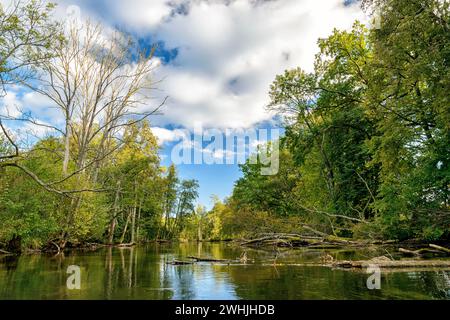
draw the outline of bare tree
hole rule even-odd
[[[138,113],[137,107],[149,102],[148,92],[152,89],[153,82],[150,76],[155,66],[152,60],[154,51],[142,51],[135,47],[131,38],[116,30],[107,35],[105,30],[98,24],[93,24],[88,21],[81,24],[75,22],[68,25],[66,32],[66,41],[57,51],[55,58],[39,64],[42,72],[38,86],[27,83],[29,87],[51,99],[59,108],[65,118],[63,174],[67,174],[69,162],[72,155],[77,170],[85,167],[88,153],[93,150],[91,146],[95,142],[96,146],[94,151],[99,159],[109,152],[113,146],[111,142],[114,136],[125,126],[132,122],[141,121],[159,110],[161,105],[148,112]],[[95,165],[94,176],[99,166],[100,159]],[[71,150],[71,140],[74,140],[75,150]]]
[[[13,136],[1,122],[0,133],[10,145],[9,150],[14,152],[0,157],[0,166],[16,167],[22,170],[47,190],[65,194],[77,193],[77,191],[61,191],[58,186],[69,179],[89,169],[94,185],[97,179],[97,174],[103,162],[120,147],[120,136],[124,127],[142,121],[150,116],[158,113],[166,99],[149,111],[139,111],[140,107],[149,104],[151,91],[155,83],[151,77],[156,64],[153,60],[154,49],[142,50],[125,34],[116,30],[105,30],[100,25],[89,22],[72,21],[66,25],[62,36],[53,42],[51,55],[33,62],[33,72],[23,77],[14,77],[16,82],[50,99],[59,110],[64,119],[64,128],[60,129],[50,124],[44,124],[30,115],[23,114],[17,118],[7,115],[0,115],[0,120],[9,121],[25,121],[37,126],[45,126],[61,134],[64,141],[64,146],[62,167],[63,177],[57,181],[47,182],[41,180],[19,162],[21,150],[18,143],[13,141]],[[40,44],[27,49],[28,54],[33,57],[39,56],[42,50]],[[89,188],[80,190],[97,191]],[[70,163],[74,164],[69,172]]]

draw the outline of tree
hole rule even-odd
[[[300,178],[295,188],[291,187],[295,194],[298,210],[316,214],[319,222],[328,221],[333,226],[332,220],[362,221],[373,216],[370,205],[374,200],[372,191],[377,189],[376,170],[367,170],[365,164],[371,159],[365,144],[374,131],[374,125],[365,113],[363,97],[367,88],[366,66],[370,59],[370,47],[367,41],[368,30],[359,23],[355,23],[353,30],[349,32],[335,30],[331,36],[319,41],[320,52],[317,54],[314,73],[308,74],[300,69],[289,70],[277,77],[271,88],[272,101],[269,108],[286,117],[288,121],[288,125],[285,143],[292,154],[295,163],[299,168]]]
[[[8,7],[0,6],[0,82],[2,93],[5,93],[9,86],[16,85],[21,85],[34,78],[40,65],[48,63],[55,57],[55,51],[64,41],[64,37],[61,24],[51,19],[50,15],[56,5],[43,1],[33,0],[25,3],[21,1],[13,1]],[[4,124],[9,121],[24,121],[34,126],[43,127],[64,133],[54,126],[45,124],[27,114],[17,118],[9,114],[0,114],[0,140],[3,145],[0,155],[0,167],[18,168],[36,183],[47,191],[62,195],[67,195],[87,190],[63,190],[56,186],[67,179],[53,182],[44,181],[34,172],[25,166],[22,160],[29,155],[16,139],[16,135]]]
[[[60,35],[60,28],[59,24],[52,21],[49,17],[55,6],[54,4],[43,1],[35,0],[25,2],[14,0],[7,6],[0,4],[0,84],[3,95],[5,92],[6,86],[18,83],[28,78],[33,74],[34,68],[37,64],[47,60],[53,55],[51,48]]]
[[[162,238],[166,238],[169,236],[170,230],[171,216],[174,212],[177,198],[177,187],[179,183],[179,179],[178,179],[175,166],[173,164],[167,169],[167,174],[164,180],[164,190],[163,192],[164,196],[163,200],[164,220],[164,227],[161,234]]]
[[[108,231],[109,234],[108,239],[109,243],[113,243],[116,227],[120,227],[122,232],[120,242],[124,241],[128,231],[130,231],[129,239],[131,244],[139,242],[141,227],[141,222],[146,218],[145,214],[154,213],[150,216],[157,216],[159,221],[161,208],[155,208],[154,201],[161,198],[160,189],[161,182],[157,141],[151,131],[150,125],[148,121],[144,121],[139,123],[135,123],[126,128],[123,138],[123,142],[118,151],[110,160],[108,165],[104,167],[100,173],[99,178],[100,182],[110,188],[109,198],[112,205],[110,217],[110,225]],[[118,224],[118,220],[122,220],[122,225]],[[120,216],[125,216],[125,219],[119,219]]]
[[[2,88],[7,90],[9,85],[14,84],[46,96],[63,115],[66,123],[62,129],[35,119],[33,114],[23,113],[18,117],[8,114],[0,115],[0,162],[2,197],[0,205],[6,221],[13,225],[22,219],[32,223],[16,230],[25,239],[39,239],[36,246],[51,246],[62,250],[67,245],[93,239],[100,241],[99,231],[108,235],[108,242],[113,244],[115,233],[119,231],[132,242],[139,242],[142,235],[150,237],[161,221],[162,209],[157,200],[161,198],[162,180],[157,144],[147,119],[158,112],[165,102],[148,111],[139,110],[144,104],[148,107],[149,95],[154,83],[151,74],[155,66],[153,62],[153,50],[141,50],[132,38],[116,30],[108,34],[100,26],[87,22],[66,24],[64,30],[61,24],[51,22],[50,14],[54,6],[31,0],[26,5],[18,1],[6,9],[0,6],[0,44],[0,76]],[[51,137],[35,139],[31,147],[26,149],[19,141],[16,133],[4,124],[14,121],[53,129]],[[37,234],[30,231],[45,214],[49,217],[48,232]],[[0,237],[8,239],[15,235],[0,232]],[[25,177],[30,178],[35,187],[23,182]],[[106,211],[110,213],[111,221],[106,221]],[[125,210],[127,215],[126,220],[121,218]],[[20,210],[28,210],[19,217]],[[37,199],[43,200],[43,204],[38,204]],[[10,189],[13,184],[16,190]]]
[[[94,178],[100,166],[101,158],[110,152],[112,142],[122,128],[130,125],[130,119],[135,123],[142,121],[157,112],[162,105],[147,112],[140,113],[136,109],[140,106],[147,104],[149,100],[148,93],[153,87],[153,81],[150,76],[155,66],[152,61],[153,51],[147,52],[140,49],[131,38],[116,30],[106,38],[105,31],[99,24],[93,24],[88,21],[81,24],[76,21],[69,24],[65,33],[65,41],[63,45],[56,49],[55,57],[51,60],[39,64],[41,72],[38,86],[28,83],[29,87],[51,99],[63,114],[65,121],[64,136],[65,140],[63,171],[67,175],[69,160],[73,160],[76,169],[82,169],[86,164],[86,159],[90,151],[90,146],[95,139],[99,140],[97,151],[97,160],[94,165]],[[73,137],[75,145],[72,151],[70,141]],[[69,159],[72,152],[73,158]]]
[[[449,96],[446,88],[449,87],[449,3],[441,1],[365,0],[366,5],[381,13],[379,26],[369,29],[356,21],[351,31],[334,30],[330,36],[318,41],[320,51],[316,57],[314,72],[307,73],[298,68],[277,76],[271,88],[269,109],[284,117],[286,124],[286,135],[282,140],[284,152],[280,163],[290,170],[280,169],[280,181],[275,177],[260,177],[255,167],[248,164],[242,166],[243,176],[236,184],[230,206],[237,216],[243,216],[248,209],[252,212],[280,216],[286,203],[285,212],[300,216],[303,223],[313,224],[318,230],[336,235],[347,235],[404,239],[409,238],[436,239],[448,237],[450,186]],[[296,176],[293,180],[289,180],[288,170]]]
[[[180,231],[181,232],[184,226],[185,218],[191,215],[195,212],[195,208],[194,203],[198,197],[198,191],[199,185],[197,180],[182,180],[179,186],[177,200],[176,211],[175,216],[172,223],[170,231],[171,236],[177,235]]]
[[[43,1],[38,1],[34,0],[25,4],[20,1],[14,1],[7,7],[0,5],[0,100],[6,92],[7,86],[15,85],[31,77],[35,70],[37,64],[50,59],[53,53],[51,49],[51,45],[60,35],[58,24],[50,20],[49,15],[54,8],[54,4],[47,4]],[[16,164],[20,157],[20,149],[13,137],[4,124],[5,115],[0,115],[0,141],[3,145],[0,155],[0,167],[11,166],[21,167]]]
[[[370,67],[377,71],[369,74],[370,85],[367,97],[367,104],[371,115],[377,123],[377,133],[371,140],[370,147],[375,157],[371,163],[380,167],[380,179],[379,198],[375,205],[379,212],[378,217],[384,233],[402,238],[414,237],[437,238],[445,235],[449,220],[450,148],[450,120],[448,88],[450,84],[449,62],[450,22],[449,2],[443,1],[412,1],[390,0],[371,3],[376,6],[381,14],[380,29],[372,30],[371,37],[374,58]]]

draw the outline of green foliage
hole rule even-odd
[[[21,236],[25,245],[31,244],[35,246],[44,245],[60,237],[63,232],[68,234],[68,240],[72,242],[85,241],[91,238],[99,239],[105,224],[106,209],[102,196],[86,195],[86,201],[82,202],[73,216],[69,215],[66,209],[71,207],[72,199],[43,190],[38,184],[23,173],[14,168],[5,168],[1,180],[2,189],[0,201],[0,218],[3,222],[0,234],[1,239],[10,239],[14,235]],[[53,138],[48,138],[37,143],[24,161],[24,165],[45,181],[53,181],[61,178],[59,169],[61,162],[53,156],[61,146],[58,140]],[[70,188],[88,183],[82,180],[86,178],[81,176],[76,179],[65,181],[65,187]]]
[[[316,57],[314,72],[308,73],[298,68],[277,76],[271,88],[269,109],[283,116],[286,121],[286,134],[282,141],[283,151],[280,155],[281,170],[277,177],[260,176],[258,166],[242,165],[243,177],[237,182],[228,206],[236,220],[245,219],[246,211],[257,216],[262,212],[268,215],[266,219],[275,218],[284,221],[286,216],[294,216],[324,232],[347,236],[397,239],[418,238],[430,240],[442,239],[450,237],[450,119],[449,115],[450,61],[449,3],[437,0],[427,1],[384,0],[371,2],[381,14],[381,28],[368,29],[357,21],[350,32],[335,30],[329,37],[318,41],[320,51]]]
[[[49,18],[55,7],[55,4],[39,0],[32,0],[27,2],[19,1],[14,1],[5,5],[0,4],[0,85],[3,90],[5,85],[18,83],[31,76],[37,64],[46,59],[50,58],[52,55],[51,47],[63,41],[62,33],[60,29],[60,25]]]
[[[116,146],[116,150],[103,160],[96,175],[97,166],[92,165],[77,173],[65,178],[61,171],[62,163],[63,138],[51,137],[40,140],[24,156],[21,163],[43,183],[58,182],[50,186],[58,186],[59,190],[95,190],[91,191],[62,194],[46,191],[35,179],[31,179],[25,172],[13,167],[3,167],[0,179],[0,218],[2,222],[0,230],[0,241],[7,242],[15,236],[20,236],[25,247],[41,248],[48,246],[53,248],[52,242],[64,247],[67,243],[73,246],[81,245],[86,242],[105,242],[110,240],[114,242],[138,242],[161,237],[164,224],[165,204],[160,199],[169,199],[170,207],[169,219],[177,218],[176,224],[172,225],[170,237],[178,237],[183,228],[185,221],[193,215],[194,209],[193,205],[198,195],[198,183],[193,180],[179,182],[174,167],[169,168],[168,173],[160,166],[158,152],[159,148],[148,121],[133,123],[126,127],[121,144]],[[76,172],[76,162],[73,158],[70,163],[71,170]],[[86,163],[91,163],[96,155],[90,152]],[[92,147],[98,143],[94,141]],[[114,221],[114,228],[110,227]]]
[[[260,211],[269,212],[279,216],[288,216],[296,213],[295,208],[292,202],[292,191],[300,175],[299,170],[293,164],[293,160],[291,154],[283,148],[280,152],[280,165],[279,174],[270,176],[261,175],[261,164],[253,165],[248,160],[246,164],[240,166],[243,176],[236,182],[233,194],[233,199],[238,199],[237,203],[238,207],[247,207],[252,208],[256,211]]]
[[[20,238],[24,246],[62,248],[68,245],[77,246],[89,241],[120,242],[138,242],[161,237],[178,237],[186,217],[193,213],[198,187],[197,181],[179,181],[174,166],[167,170],[160,166],[157,141],[145,116],[135,120],[135,114],[126,108],[134,105],[133,97],[139,93],[150,69],[146,64],[152,53],[141,60],[133,77],[126,73],[128,68],[118,68],[117,64],[127,66],[134,53],[127,46],[128,42],[124,36],[125,44],[117,44],[123,51],[123,56],[118,52],[117,60],[102,64],[102,72],[109,67],[112,73],[103,75],[102,82],[105,87],[98,86],[99,95],[109,96],[111,100],[105,101],[100,97],[90,99],[88,91],[71,97],[73,87],[78,86],[79,74],[67,75],[68,82],[74,79],[75,83],[54,84],[63,91],[57,93],[60,99],[63,94],[67,99],[67,110],[72,110],[64,130],[57,130],[59,134],[34,141],[32,148],[25,148],[7,128],[4,121],[18,120],[1,114],[0,123],[0,226],[0,242],[5,243],[16,237]],[[0,4],[0,90],[7,90],[9,85],[26,83],[40,93],[46,93],[37,89],[41,81],[46,86],[45,77],[34,77],[36,71],[48,71],[57,68],[58,59],[53,59],[57,53],[70,52],[71,43],[63,37],[62,26],[49,16],[56,6],[44,0],[16,1],[6,5]],[[99,47],[69,59],[90,59],[105,48]],[[90,111],[90,116],[82,113],[81,120],[73,109],[74,100]],[[71,40],[78,43],[77,51],[81,53],[81,29],[70,34]],[[35,124],[30,115],[23,114],[24,121]],[[125,78],[133,83],[126,92]],[[75,66],[70,72],[81,72]],[[61,107],[60,100],[51,99]]]
[[[179,180],[175,166],[161,168],[157,142],[147,121],[125,123],[119,140],[112,138],[109,129],[101,130],[99,124],[91,124],[99,133],[81,145],[76,134],[66,140],[70,146],[69,176],[62,173],[65,144],[64,136],[48,137],[36,142],[29,151],[14,156],[15,147],[4,126],[0,133],[0,242],[6,242],[19,235],[27,247],[42,247],[54,243],[62,246],[90,241],[119,242],[138,242],[153,239],[226,239],[275,232],[297,233],[305,225],[332,235],[368,238],[439,240],[450,238],[450,36],[450,4],[445,0],[366,0],[380,13],[380,28],[369,29],[357,21],[350,31],[334,30],[330,36],[318,41],[319,50],[312,73],[296,68],[277,76],[271,87],[269,109],[281,115],[286,121],[285,136],[280,141],[280,169],[277,175],[261,176],[261,164],[253,165],[249,161],[241,166],[242,178],[237,181],[231,197],[224,202],[216,198],[214,206],[208,213],[203,207],[195,207],[199,186],[196,180]],[[50,58],[53,39],[64,46],[64,39],[58,36],[58,26],[47,18],[54,6],[31,0],[25,6],[19,2],[17,10],[0,8],[0,86],[26,78],[41,59]],[[16,65],[17,61],[28,61],[25,65]],[[20,170],[18,163],[29,170]],[[74,129],[82,124],[72,123]]]

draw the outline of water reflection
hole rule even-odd
[[[0,258],[0,299],[450,299],[450,271],[402,272],[382,274],[381,290],[368,290],[366,286],[367,275],[360,272],[334,270],[322,267],[273,266],[274,259],[283,264],[319,261],[324,251],[294,250],[284,252],[247,250],[248,257],[256,262],[242,266],[204,263],[182,266],[174,266],[166,263],[176,259],[182,259],[192,255],[213,257],[219,259],[234,259],[242,255],[244,249],[224,244],[191,244],[156,245],[134,248],[107,248],[94,252],[72,252],[57,256],[35,255],[16,257],[6,256]],[[337,259],[357,259],[375,256],[379,253],[375,247],[357,251],[352,250],[326,251]],[[68,290],[66,286],[67,276],[66,270],[69,265],[78,265],[81,270],[81,290]]]

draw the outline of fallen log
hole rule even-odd
[[[433,250],[426,248],[424,248],[416,250],[410,250],[403,248],[399,248],[399,252],[403,253],[404,255],[411,256],[419,256],[424,255],[429,253],[432,254],[441,254],[441,252],[437,250]]]
[[[384,245],[395,244],[399,242],[396,240],[372,240],[368,242],[368,244],[375,245]]]
[[[448,255],[450,255],[450,249],[440,246],[433,244],[429,244],[429,248],[430,247],[439,251],[446,253]]]
[[[318,236],[306,235],[291,233],[261,233],[260,236],[269,237],[275,237],[273,236],[281,237],[285,237],[300,238],[314,240],[321,240],[325,237],[321,236]]]
[[[395,260],[374,258],[370,260],[356,261],[337,261],[332,263],[332,266],[338,268],[355,268],[357,269],[366,268],[370,265],[374,265],[380,268],[444,268],[450,268],[450,260]]]
[[[331,248],[345,245],[346,246],[354,246],[367,245],[361,242],[357,242],[352,240],[329,235],[325,237],[308,236],[304,236],[296,234],[271,234],[260,238],[245,240],[239,244],[242,246],[266,246],[289,247],[303,247],[326,246]]]
[[[426,272],[431,270],[438,269],[439,271],[444,270],[450,270],[450,266],[441,266],[437,267],[433,266],[419,267],[415,267],[408,266],[410,267],[383,267],[383,273],[391,273],[414,272]],[[311,263],[277,263],[275,264],[263,263],[262,266],[271,267],[287,267],[285,266],[294,267],[323,267],[327,268],[334,267],[329,264]],[[350,264],[348,268],[339,267],[335,269],[359,272],[365,272],[364,268],[352,268]],[[246,266],[237,264],[235,265],[229,265],[234,267],[237,266]]]
[[[155,240],[155,242],[161,244],[169,243],[173,242],[170,240],[162,239],[159,239]]]
[[[2,254],[9,255],[13,253],[0,249],[0,254]]]
[[[313,233],[314,234],[318,235],[323,238],[329,235],[326,234],[326,233],[319,231],[315,229],[310,226],[303,224],[301,227],[304,229],[309,231]]]
[[[124,244],[119,244],[115,245],[116,247],[121,248],[125,248],[132,247],[136,246],[136,243],[122,243]]]
[[[193,256],[188,256],[188,258],[194,260],[198,262],[219,262],[224,263],[232,261],[230,260],[220,259],[208,258],[204,258]]]
[[[266,245],[295,246],[307,246],[311,244],[317,243],[322,241],[322,239],[314,237],[315,238],[307,237],[302,237],[297,235],[277,234],[267,236],[255,239],[245,240],[239,244],[242,246],[262,246]]]
[[[450,249],[436,245],[432,244],[429,244],[429,248],[423,248],[416,250],[411,250],[403,248],[399,248],[398,251],[408,256],[420,256],[428,254],[439,255],[447,256],[450,255]]]
[[[174,261],[168,262],[165,264],[176,265],[191,265],[195,263],[191,261],[190,261],[172,260]]]

